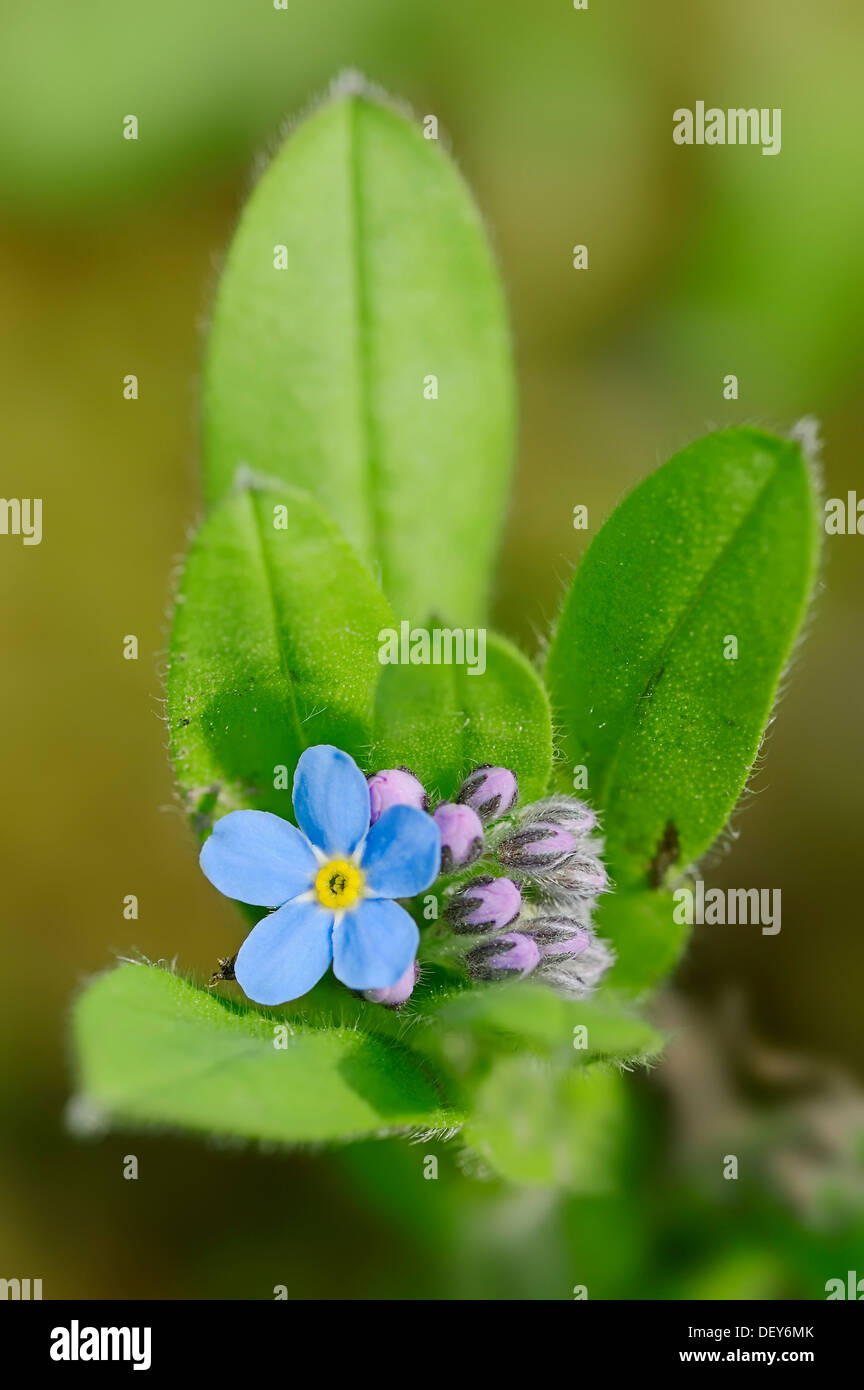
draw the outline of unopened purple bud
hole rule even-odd
[[[483,827],[475,810],[469,806],[450,802],[441,802],[434,812],[434,819],[440,830],[442,855],[441,868],[444,874],[470,864],[482,854],[484,846]]]
[[[381,770],[368,778],[371,814],[370,823],[374,824],[385,811],[396,805],[407,805],[426,811],[426,794],[422,785],[416,777],[405,768]]]
[[[514,773],[507,769],[490,765],[481,765],[463,783],[457,795],[457,801],[471,806],[485,822],[504,815],[515,806],[518,799],[518,782]]]
[[[527,926],[523,928],[539,946],[542,957],[575,957],[588,947],[594,935],[588,926],[570,917],[537,917]]]
[[[584,998],[590,995],[614,962],[616,956],[608,943],[590,934],[588,941],[576,955],[544,950],[539,973],[546,982],[563,994],[575,998]]]
[[[551,957],[561,957],[572,958],[578,955],[587,948],[591,940],[591,933],[583,928],[568,941],[564,940],[548,943],[542,947],[542,954],[544,958]]]
[[[498,857],[504,865],[531,874],[551,897],[566,899],[591,897],[607,889],[609,885],[605,868],[596,853],[598,845],[590,839],[589,832],[597,822],[594,813],[575,798],[558,796],[537,803],[526,810],[514,832],[504,837],[498,847]]]
[[[576,850],[579,844],[579,838],[567,829],[538,820],[508,836],[501,843],[498,850],[499,858],[506,865],[527,870],[535,870],[554,867],[562,862]]]
[[[363,996],[367,1001],[393,1008],[399,1008],[406,1002],[411,995],[419,976],[419,966],[415,960],[394,985],[386,988],[363,991]]]
[[[477,978],[489,980],[506,976],[525,976],[536,968],[541,958],[540,948],[532,938],[520,932],[504,934],[484,941],[468,954],[468,960],[471,972]]]
[[[580,854],[551,869],[542,881],[553,897],[558,893],[566,896],[591,897],[609,890],[609,879],[605,868],[600,860],[591,855]]]
[[[532,818],[559,826],[568,830],[578,836],[584,836],[596,828],[597,820],[595,812],[584,803],[571,796],[560,795],[545,799],[535,804],[531,809]]]
[[[456,932],[467,933],[502,929],[514,921],[519,914],[522,904],[522,897],[519,884],[511,878],[486,876],[472,880],[448,901],[445,914]]]
[[[586,838],[596,826],[596,815],[588,806],[569,796],[556,796],[539,801],[528,807],[521,816],[517,830],[504,841],[505,854],[522,855],[543,865],[550,865],[559,861],[560,856],[571,853],[578,847],[585,844]]]

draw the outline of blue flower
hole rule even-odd
[[[412,806],[394,805],[371,825],[368,781],[349,755],[327,744],[304,750],[295,771],[293,801],[297,827],[268,811],[238,810],[219,820],[201,852],[200,863],[205,876],[221,893],[243,902],[278,909],[258,922],[240,949],[234,966],[235,976],[249,999],[270,1006],[294,999],[311,990],[333,961],[334,975],[352,990],[386,989],[398,983],[416,957],[419,929],[407,911],[391,899],[411,897],[429,887],[440,871],[440,831],[430,816]]]

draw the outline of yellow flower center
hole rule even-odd
[[[352,906],[362,893],[365,878],[356,864],[343,860],[333,860],[323,865],[316,876],[315,887],[319,900],[324,906],[342,911]]]

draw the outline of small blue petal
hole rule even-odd
[[[212,833],[201,850],[200,865],[206,877],[222,894],[242,902],[260,906],[277,907],[308,889],[313,881],[318,867],[314,852],[303,834],[287,821],[271,813],[252,810],[237,810],[216,822]]]
[[[319,745],[305,750],[298,761],[294,781],[293,805],[297,822],[312,843],[330,855],[350,855],[366,834],[370,820],[370,800],[366,778],[349,755],[331,745]]]
[[[262,919],[254,928],[241,947],[234,966],[236,978],[247,997],[260,1004],[277,1005],[298,998],[314,986],[326,971],[332,956],[333,913],[316,902],[287,902],[277,911]]]
[[[410,915],[396,903],[387,900],[365,899],[354,909],[347,912],[333,930],[334,975],[353,990],[382,989],[396,985],[415,957],[419,943],[419,930]]]
[[[439,873],[441,856],[440,829],[432,817],[413,807],[397,805],[384,812],[371,828],[362,854],[362,867],[366,880],[366,890],[370,896],[384,898],[410,897],[430,886]]]

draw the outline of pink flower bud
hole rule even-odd
[[[584,836],[596,828],[597,820],[595,812],[584,803],[571,796],[559,795],[536,804],[536,811],[540,819],[567,829],[577,836]]]
[[[466,933],[502,929],[514,921],[519,914],[522,904],[522,897],[519,884],[511,878],[486,876],[472,880],[450,899],[445,909],[445,914],[456,932]]]
[[[385,811],[396,805],[409,805],[421,810],[426,810],[426,794],[422,785],[414,775],[404,768],[381,770],[368,778],[371,814],[370,823],[374,824]]]
[[[457,795],[457,801],[472,807],[484,821],[492,820],[504,815],[515,806],[518,799],[518,783],[515,774],[508,769],[483,764],[464,781]]]
[[[551,892],[579,897],[589,897],[607,891],[609,887],[609,877],[600,859],[587,855],[574,856],[574,857],[551,871],[548,880],[548,887]]]
[[[571,917],[560,916],[556,917],[537,917],[524,929],[539,946],[542,957],[569,958],[577,956],[588,947],[593,938],[593,933],[587,925]]]
[[[519,866],[524,862],[524,867],[555,867],[568,855],[579,849],[590,853],[590,843],[585,839],[596,825],[596,816],[590,807],[572,797],[561,795],[540,801],[527,808],[520,818],[518,829],[504,840],[499,852],[503,862]]]
[[[575,851],[579,843],[578,837],[568,829],[541,821],[537,821],[505,838],[499,848],[499,856],[503,863],[530,870],[556,866]]]
[[[444,874],[470,864],[482,854],[484,846],[483,828],[477,813],[470,806],[449,802],[441,802],[434,812],[434,819],[440,830],[442,852],[441,869]]]
[[[616,956],[609,943],[589,933],[589,939],[575,954],[541,947],[542,955],[539,976],[560,993],[573,998],[586,998],[595,990],[614,962]]]
[[[367,1001],[393,1008],[399,1008],[406,1003],[413,991],[419,976],[419,966],[415,960],[394,985],[386,988],[363,991],[363,996]]]
[[[519,932],[512,932],[487,939],[468,954],[468,961],[471,972],[476,978],[489,980],[509,976],[525,976],[536,968],[541,958],[540,948],[531,937]]]
[[[594,812],[574,798],[559,795],[537,803],[523,813],[515,830],[505,836],[497,848],[498,859],[507,867],[531,875],[546,894],[554,899],[563,901],[589,898],[607,890],[610,884],[605,868],[598,855],[599,844],[591,839],[589,833],[596,823]]]

